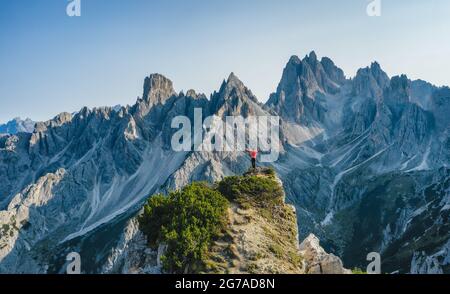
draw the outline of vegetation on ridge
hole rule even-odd
[[[178,191],[172,192],[167,196],[156,195],[149,198],[144,208],[144,212],[139,218],[140,227],[146,236],[150,247],[155,249],[162,244],[167,246],[162,258],[164,272],[177,273],[204,273],[251,272],[256,273],[280,271],[287,272],[299,272],[300,259],[297,248],[298,244],[294,209],[284,204],[284,192],[274,173],[269,168],[248,173],[244,176],[235,176],[229,177],[214,185],[203,183],[193,183]],[[245,250],[240,239],[245,236]]]
[[[202,271],[204,266],[203,261],[207,258],[208,248],[213,240],[219,237],[226,225],[226,211],[228,207],[228,202],[221,194],[204,183],[194,183],[179,191],[172,192],[167,196],[157,195],[150,198],[144,208],[144,213],[139,219],[141,229],[147,237],[148,242],[151,247],[157,247],[159,243],[167,244],[167,250],[162,259],[164,269],[169,272],[178,273]]]

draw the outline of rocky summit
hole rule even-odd
[[[184,262],[178,273],[268,274],[351,274],[350,270],[345,269],[341,260],[333,254],[329,254],[319,245],[319,241],[312,233],[300,246],[298,238],[298,228],[294,207],[285,203],[285,194],[282,187],[282,183],[273,170],[266,168],[248,171],[244,176],[230,176],[210,187],[205,186],[190,199],[187,213],[195,214],[197,220],[202,221],[206,214],[199,213],[200,205],[192,207],[192,203],[208,206],[205,202],[200,202],[201,194],[206,191],[219,191],[218,197],[228,200],[223,211],[224,223],[216,237],[210,240],[202,258],[193,258],[185,248],[183,252]],[[180,231],[183,221],[178,218],[178,213],[169,217],[164,225],[165,231],[174,222],[176,234],[185,236],[177,243],[164,237],[162,224],[153,225],[153,219],[165,219],[157,214],[158,209],[164,210],[160,205],[152,202],[137,217],[130,220],[124,232],[127,237],[121,241],[121,251],[117,251],[110,257],[104,271],[108,273],[138,274],[155,273],[174,273],[174,269],[170,267],[170,261],[178,247],[184,248],[187,230]],[[182,189],[183,197],[188,197],[189,187]],[[183,204],[177,200],[175,209],[172,202],[171,209],[176,210]],[[196,238],[192,248],[200,248]],[[219,213],[209,222],[213,222],[221,217]],[[207,195],[210,200],[215,196]],[[204,229],[204,224],[197,229]]]
[[[151,75],[144,80],[143,95],[131,106],[118,107],[84,108],[74,114],[62,113],[49,121],[36,123],[28,132],[5,131],[0,137],[0,273],[65,273],[67,253],[80,252],[83,273],[103,273],[116,268],[117,260],[123,260],[123,272],[154,272],[160,255],[137,242],[128,245],[130,239],[145,240],[132,220],[141,209],[149,195],[177,190],[197,181],[216,183],[230,176],[245,174],[250,164],[245,152],[174,152],[169,144],[175,131],[171,126],[172,119],[180,114],[194,120],[194,109],[201,109],[203,117],[215,114],[222,118],[228,115],[279,115],[282,150],[278,161],[272,164],[283,185],[286,202],[294,207],[298,226],[298,237],[304,257],[311,262],[304,272],[326,273],[340,265],[337,256],[347,268],[367,268],[367,254],[374,252],[381,254],[381,270],[385,273],[450,273],[449,257],[450,159],[450,88],[438,87],[421,80],[411,80],[405,75],[389,77],[377,62],[358,71],[355,77],[349,79],[329,57],[320,58],[313,52],[302,58],[294,56],[287,63],[278,86],[265,104],[261,103],[235,74],[231,74],[210,97],[191,90],[185,94],[176,92],[172,81],[159,74]],[[292,271],[289,263],[279,263],[275,260],[269,263],[274,271]],[[251,247],[252,238],[263,238],[261,234],[241,235]],[[239,222],[243,217],[237,210],[229,215]],[[330,255],[326,256],[318,246],[318,240]],[[256,264],[255,271],[270,271]],[[237,265],[231,269],[238,273],[243,267]]]

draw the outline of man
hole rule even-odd
[[[259,151],[255,149],[255,150],[246,149],[246,152],[250,155],[251,159],[252,167],[254,170],[256,167],[256,160],[258,152]]]

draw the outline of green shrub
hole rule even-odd
[[[8,234],[10,229],[10,225],[6,224],[3,224],[0,231],[0,236],[2,235],[6,235]]]
[[[233,176],[226,178],[218,184],[218,190],[231,201],[235,201],[241,202],[252,201],[253,204],[265,206],[272,204],[280,204],[282,201],[283,191],[279,184],[272,178],[255,176],[239,177]]]
[[[218,183],[218,187],[217,187],[220,193],[225,196],[228,200],[233,201],[240,195],[240,187],[241,177],[235,176],[229,176],[231,177],[227,177],[220,182]]]
[[[170,222],[170,210],[171,202],[170,198],[166,197],[162,194],[158,194],[148,199],[147,203],[144,207],[144,213],[140,216],[139,221],[141,231],[146,235],[149,245],[153,248],[157,247],[159,242],[163,239],[162,232],[162,228]]]
[[[289,256],[290,261],[294,264],[296,265],[300,265],[302,261],[302,256],[297,252],[290,251],[288,254]]]
[[[167,251],[162,258],[164,269],[169,272],[176,273],[182,273],[186,271],[190,273],[199,273],[205,268],[205,263],[208,257],[208,249],[214,240],[218,238],[226,226],[228,202],[219,192],[209,187],[204,183],[194,183],[179,191],[171,192],[168,197],[157,195],[150,198],[145,206],[143,215],[139,218],[140,228],[147,237],[150,246],[155,247],[160,242],[168,245]]]
[[[269,247],[269,249],[275,256],[279,258],[283,257],[283,249],[280,245],[276,244],[271,244]]]
[[[214,252],[210,250],[216,239],[226,238],[228,201],[237,202],[243,209],[256,208],[269,219],[276,217],[284,211],[280,208],[283,203],[283,190],[274,177],[256,175],[242,177],[234,176],[226,178],[213,187],[209,187],[206,183],[194,183],[179,191],[171,192],[168,196],[158,195],[149,198],[144,208],[144,213],[139,218],[140,229],[146,235],[149,246],[155,249],[160,244],[167,244],[167,249],[162,258],[164,270],[171,273],[200,273],[206,271],[219,271],[223,266],[221,261],[214,259]],[[282,255],[281,249],[274,247],[274,254]]]
[[[267,172],[267,176],[268,175],[272,177],[275,177],[276,175],[275,169],[273,167],[269,167],[267,170],[266,174]]]
[[[368,274],[362,270],[363,269],[358,268],[354,268],[353,270],[352,268],[352,274]]]

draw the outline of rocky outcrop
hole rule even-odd
[[[147,102],[151,106],[160,104],[164,104],[168,98],[176,94],[173,87],[172,81],[163,76],[159,74],[153,74],[146,78],[145,77],[144,86],[144,90],[142,99]]]
[[[305,262],[305,273],[310,274],[352,274],[351,270],[345,269],[342,262],[340,258],[332,254],[326,253],[324,249],[320,245],[319,239],[315,236],[311,234],[300,244],[300,249],[301,253],[304,258]]]
[[[214,241],[209,250],[209,269],[204,273],[253,274],[342,274],[351,272],[343,267],[341,260],[332,254],[327,254],[314,235],[309,236],[299,247],[297,224],[294,207],[285,203],[285,195],[281,188],[282,182],[278,177],[274,176],[272,170],[265,168],[247,171],[243,177],[230,180],[233,186],[226,189],[243,189],[240,200],[231,201],[228,211],[228,225],[222,237]],[[164,253],[164,246],[160,245],[157,251],[153,251],[147,247],[146,240],[138,226],[137,222],[134,218],[128,224],[122,234],[121,240],[108,259],[108,263],[103,272],[137,273],[161,273],[160,258]],[[249,190],[237,184],[246,177],[253,177],[270,179],[270,184],[279,188],[271,190],[273,194],[267,195],[268,191],[261,187],[259,191]],[[270,205],[273,201],[277,205]]]
[[[161,252],[156,252],[148,248],[145,235],[139,230],[139,225],[136,218],[132,218],[127,224],[118,243],[109,256],[104,267],[102,268],[101,272],[108,274],[116,274],[120,273],[125,274],[157,274],[161,273],[161,266],[160,259],[158,255]]]
[[[5,273],[38,273],[46,271],[46,267],[39,264],[39,261],[28,257],[34,255],[44,248],[38,244],[42,237],[46,235],[52,235],[55,237],[61,233],[56,230],[63,224],[67,222],[73,222],[76,218],[74,213],[79,207],[76,198],[66,199],[60,194],[59,186],[67,173],[62,169],[53,174],[49,174],[38,180],[36,184],[31,185],[19,194],[14,197],[9,204],[7,210],[0,211],[0,221],[2,231],[0,235],[0,272]],[[46,210],[41,209],[47,206]],[[54,213],[55,209],[58,213]]]

